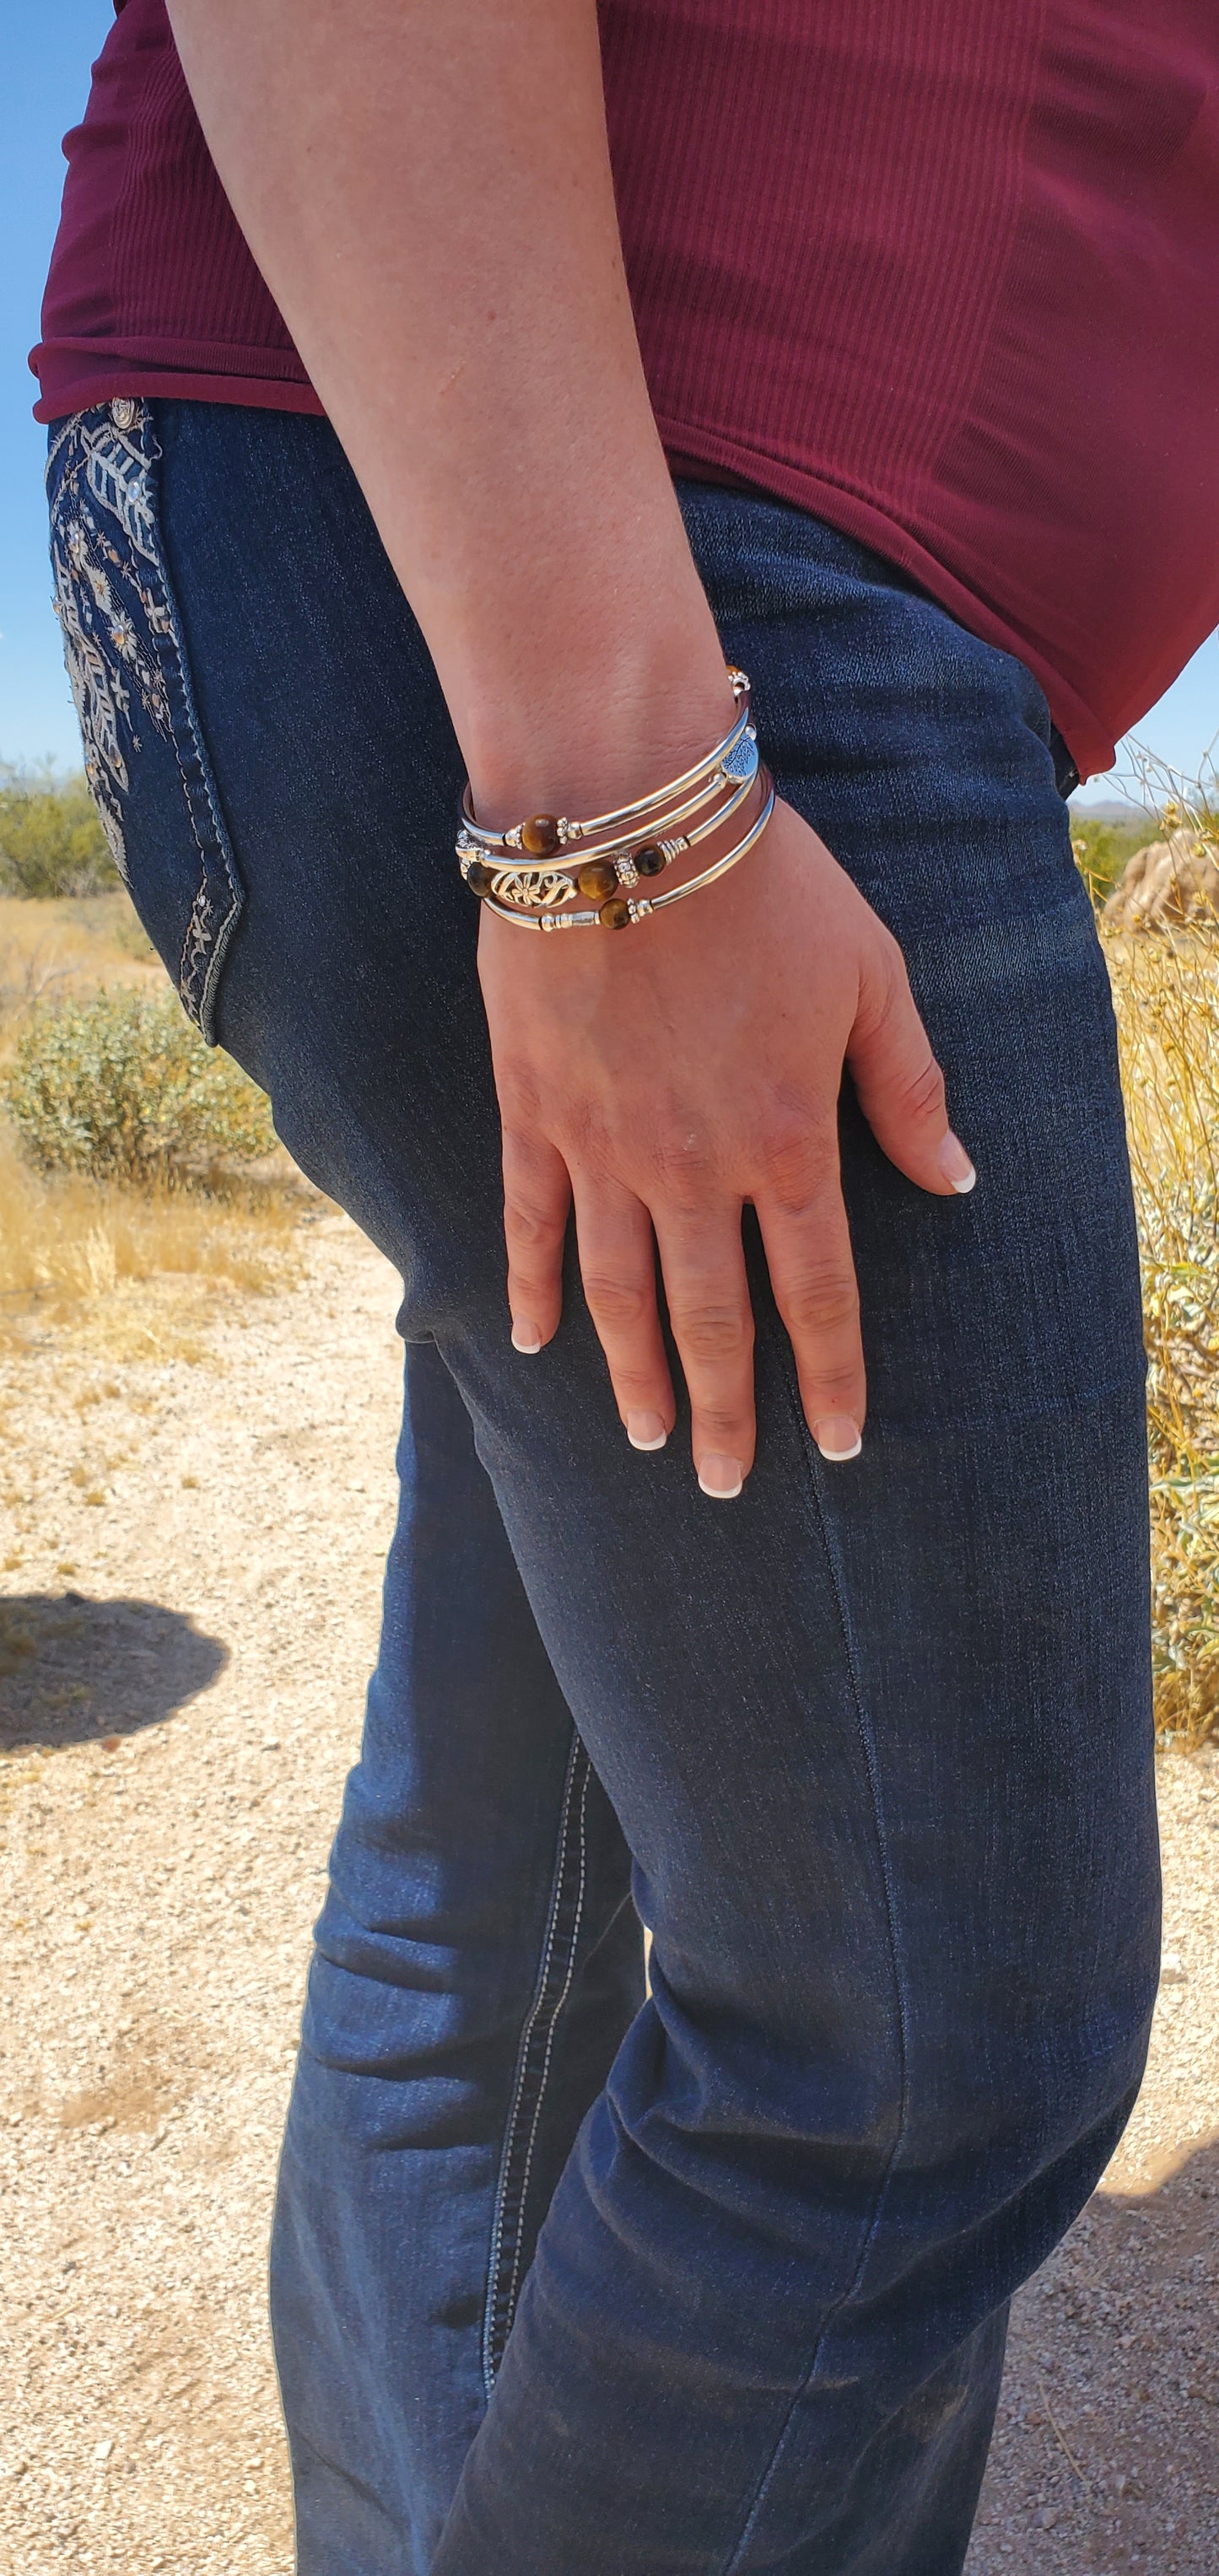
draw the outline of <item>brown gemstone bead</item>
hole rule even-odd
[[[561,846],[557,818],[546,814],[539,814],[528,819],[521,827],[521,845],[531,857],[549,857]]]
[[[466,872],[466,883],[473,892],[480,897],[489,896],[493,889],[494,877],[492,869],[481,861],[473,861]]]
[[[630,925],[631,913],[629,902],[623,896],[617,896],[603,903],[599,908],[599,918],[601,925],[609,929],[616,929]]]
[[[576,880],[580,894],[599,902],[616,891],[618,884],[617,871],[609,860],[596,860],[589,862],[579,869]]]
[[[657,844],[647,844],[633,853],[636,868],[639,876],[646,878],[654,877],[663,871],[667,863],[663,850]]]

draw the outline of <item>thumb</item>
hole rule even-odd
[[[879,1144],[897,1168],[920,1187],[938,1195],[968,1194],[977,1177],[969,1154],[948,1125],[944,1080],[914,1002],[901,954],[894,945],[891,953],[872,960],[861,981],[859,1008],[846,1052],[860,1104]]]

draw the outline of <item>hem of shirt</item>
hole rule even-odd
[[[824,476],[779,462],[723,434],[657,413],[657,426],[668,458],[678,474],[688,461],[696,478],[700,462],[722,469],[760,497],[776,498],[808,511],[893,563],[915,580],[969,632],[1011,654],[1029,670],[1044,692],[1054,725],[1067,745],[1082,781],[1113,768],[1117,748],[1097,715],[1030,639],[974,590],[880,504]]]
[[[820,518],[906,572],[968,630],[1020,660],[1044,690],[1054,724],[1067,744],[1082,781],[1112,768],[1117,751],[1097,716],[1031,641],[878,503],[822,475],[784,463],[729,436],[657,413],[657,427],[673,473],[699,475],[700,465],[722,475],[728,486],[792,504]],[[324,407],[308,380],[175,368],[82,347],[77,370],[55,367],[34,408],[35,419],[47,424],[122,396],[179,399],[285,411],[304,416],[325,417]],[[34,373],[50,353],[39,348],[30,354]],[[61,342],[54,353],[60,360],[69,354]]]
[[[56,366],[33,408],[35,420],[47,424],[122,397],[180,399],[278,410],[314,417],[325,417],[324,407],[308,380],[206,372],[130,360],[117,355],[103,364],[94,357],[74,371]],[[36,350],[29,361],[37,376],[40,352]]]

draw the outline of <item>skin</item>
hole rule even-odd
[[[468,768],[478,819],[501,828],[536,810],[586,815],[627,801],[685,769],[728,729],[734,702],[648,403],[623,271],[608,158],[594,0],[168,0],[169,15],[206,137],[232,205],[347,453],[433,657]],[[943,1085],[893,940],[804,821],[781,804],[757,853],[715,887],[634,930],[543,940],[482,915],[479,960],[503,1124],[509,1306],[515,1347],[533,1353],[559,1330],[562,1239],[574,1201],[582,1276],[629,1438],[658,1448],[676,1419],[657,1313],[655,1251],[691,1400],[693,1460],[705,1492],[731,1499],[754,1463],[752,1329],[741,1245],[741,1207],[755,1206],[811,1429],[825,1455],[855,1454],[867,1402],[854,1273],[838,1175],[836,1109],[845,1061],[879,1142],[907,1177],[939,1196],[972,1186],[970,1158],[948,1128]]]

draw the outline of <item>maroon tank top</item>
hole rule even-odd
[[[903,566],[967,625],[1031,666],[1083,774],[1110,765],[1115,740],[1161,693],[1219,617],[1219,12],[1209,0],[808,0],[602,0],[601,21],[612,157],[630,286],[653,405],[673,467],[741,481],[815,512]],[[224,198],[191,105],[161,0],[118,0],[83,122],[65,141],[69,172],[35,364],[43,420],[128,392],[316,411],[321,408]]]

